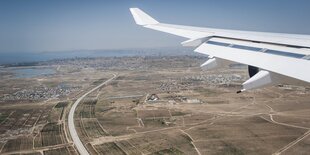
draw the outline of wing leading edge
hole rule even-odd
[[[131,8],[130,10],[137,24],[147,28],[164,32],[183,37],[189,40],[182,42],[182,46],[191,46],[196,48],[194,51],[208,55],[210,59],[201,66],[204,69],[214,69],[228,64],[232,62],[236,62],[260,68],[256,74],[243,84],[243,90],[241,91],[262,87],[268,85],[272,85],[281,83],[296,84],[310,83],[310,35],[281,34],[277,33],[252,32],[246,31],[227,30],[208,28],[203,28],[177,25],[165,24],[159,22],[138,8]]]

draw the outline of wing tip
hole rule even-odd
[[[151,25],[158,24],[159,22],[150,16],[140,9],[138,8],[129,8],[130,11],[137,25]]]

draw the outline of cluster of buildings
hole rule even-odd
[[[175,80],[169,80],[161,83],[158,89],[159,90],[163,92],[172,92],[176,91],[189,89],[192,85],[198,84],[201,82],[206,83],[212,85],[223,85],[227,84],[227,85],[235,83],[241,83],[246,80],[246,77],[241,75],[235,74],[200,74],[198,75],[191,75],[183,77],[182,76],[181,82],[179,82]]]
[[[84,68],[107,69],[120,69],[135,70],[139,69],[160,68],[167,68],[168,66],[172,68],[175,67],[186,67],[199,66],[201,61],[206,59],[204,57],[190,56],[124,56],[120,57],[107,57],[85,58],[77,58],[65,59],[53,60],[47,61],[42,63],[42,65],[47,65],[70,66],[75,66],[80,68],[80,69]]]
[[[237,82],[245,81],[247,77],[236,74],[211,74],[209,75],[203,74],[199,75],[193,75],[184,77],[185,80],[199,81],[203,81],[209,84],[229,84]]]
[[[11,94],[3,95],[5,96],[1,97],[1,100],[7,100],[5,101],[12,100],[41,100],[53,98],[57,98],[65,96],[74,91],[78,90],[78,88],[65,86],[64,85],[60,85],[52,88],[40,87],[32,89],[24,89]]]
[[[178,84],[178,83],[177,81],[173,81],[169,80],[169,81],[162,82],[159,87],[159,90],[163,92],[171,92],[178,91],[183,88],[180,87],[183,85]]]

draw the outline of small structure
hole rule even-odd
[[[159,97],[155,94],[151,94],[148,98],[147,100],[150,101],[155,101],[159,100]]]
[[[202,102],[198,99],[187,99],[187,103],[200,103]]]

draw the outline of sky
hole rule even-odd
[[[229,29],[300,34],[310,34],[310,0],[197,0],[102,0],[98,1],[92,0],[65,0],[0,0],[0,53],[15,52],[41,52],[62,51],[83,50],[106,49],[147,48],[169,47],[180,46],[180,42],[186,39],[171,35],[143,28],[135,24],[129,11],[129,7],[139,7],[159,21],[165,23]]]

